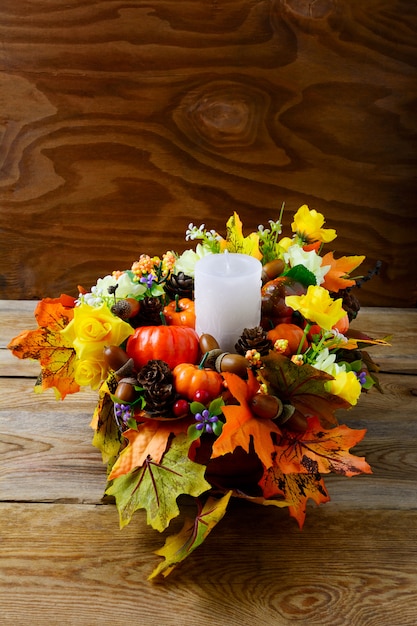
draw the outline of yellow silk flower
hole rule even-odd
[[[130,335],[134,332],[133,328],[128,323],[113,315],[105,304],[95,308],[85,303],[83,303],[74,309],[74,318],[66,328],[60,332],[70,340],[75,350],[77,356],[81,361],[86,360],[97,360],[101,361],[103,358],[103,348],[107,345],[119,345]]]
[[[74,377],[76,382],[81,386],[89,386],[93,389],[97,389],[106,375],[106,370],[103,360],[77,360],[75,367],[75,373]]]
[[[353,371],[345,372],[347,371],[341,371],[336,374],[334,379],[325,383],[326,390],[331,393],[340,397],[348,402],[353,406],[356,405],[361,393],[361,385],[356,375]]]
[[[310,243],[318,241],[325,243],[327,243],[335,239],[337,235],[335,229],[325,229],[321,227],[324,225],[325,217],[314,209],[310,210],[307,205],[302,205],[294,216],[294,220],[291,225],[292,231],[298,235],[303,241]]]
[[[346,313],[342,306],[343,302],[341,298],[333,300],[327,290],[322,287],[315,285],[310,285],[306,294],[298,296],[286,296],[285,301],[286,305],[301,313],[306,320],[317,323],[322,328],[329,331]]]

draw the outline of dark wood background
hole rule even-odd
[[[366,271],[379,259],[383,262],[381,275],[362,287],[361,302],[365,305],[407,307],[416,306],[417,222],[416,209],[416,64],[417,3],[413,0],[203,0],[94,0],[2,0],[0,11],[0,298],[29,299],[75,292],[77,283],[90,287],[98,276],[127,267],[143,252],[161,254],[168,249],[185,250],[184,232],[190,221],[223,231],[226,218],[236,209],[248,232],[278,215],[282,201],[286,203],[286,226],[302,202],[324,213],[330,226],[338,230],[337,253],[367,255]]]

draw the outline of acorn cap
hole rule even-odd
[[[127,377],[131,377],[133,375],[134,367],[134,362],[132,358],[129,358],[118,370],[114,372],[115,376],[119,379],[119,381]]]
[[[222,350],[218,348],[219,349],[214,349],[205,354],[207,355],[204,362],[204,367],[206,367],[210,369],[215,369],[218,371],[216,366],[217,360],[217,359],[220,355],[224,354]]]

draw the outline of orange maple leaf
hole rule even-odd
[[[365,256],[344,256],[338,259],[334,259],[333,252],[329,252],[322,257],[322,266],[330,266],[330,269],[324,277],[324,281],[321,286],[332,292],[337,292],[342,289],[355,285],[356,280],[348,278],[350,272],[361,264],[365,258]]]
[[[240,445],[248,454],[252,437],[253,439],[254,451],[266,468],[272,466],[272,456],[274,448],[271,432],[280,435],[280,431],[273,421],[257,417],[251,412],[248,402],[259,388],[259,384],[250,369],[247,383],[234,373],[223,373],[224,378],[231,393],[240,405],[225,405],[222,410],[226,418],[226,422],[220,435],[213,445],[212,459],[232,452]]]
[[[138,430],[130,429],[124,432],[123,436],[127,439],[129,443],[127,447],[123,449],[113,466],[108,479],[112,480],[128,473],[135,468],[142,467],[148,457],[155,463],[159,464],[168,446],[168,441],[171,435],[177,435],[181,433],[187,433],[189,423],[189,419],[173,420],[166,420],[162,421],[154,419],[149,419],[138,425]]]
[[[313,474],[295,473],[285,474],[278,465],[274,465],[270,468],[265,470],[264,476],[259,483],[263,491],[265,498],[270,498],[282,495],[289,504],[288,506],[290,515],[296,519],[301,529],[305,521],[307,501],[311,499],[318,505],[330,501],[323,479],[319,473]]]
[[[75,351],[73,347],[61,333],[73,318],[74,299],[62,294],[60,298],[46,298],[40,301],[35,310],[35,315],[38,325],[36,330],[24,331],[10,341],[8,347],[17,358],[24,359],[29,358],[40,361],[41,369],[41,376],[34,390],[41,391],[50,388],[54,388],[58,397],[64,399],[67,394],[76,393],[80,388],[74,379],[74,371]]]
[[[312,474],[332,472],[345,475],[350,477],[362,473],[373,473],[370,467],[363,457],[358,457],[350,454],[349,450],[362,440],[367,429],[355,430],[343,425],[328,429],[323,429],[317,417],[313,417],[308,420],[308,427],[305,432],[299,433],[288,431],[282,434],[275,447],[276,455],[275,462],[285,474],[298,473],[305,473]]]

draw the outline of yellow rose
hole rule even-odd
[[[353,406],[356,405],[357,402],[361,393],[361,385],[356,375],[353,371],[345,372],[347,371],[341,371],[336,374],[334,379],[325,383],[326,390],[331,393],[340,397],[348,402]]]
[[[306,294],[298,296],[286,296],[285,301],[286,305],[301,313],[306,320],[317,323],[321,328],[330,331],[335,324],[344,317],[346,313],[342,306],[343,302],[342,298],[335,300],[332,299],[328,291],[322,287],[315,285],[310,285]]]
[[[105,377],[106,373],[103,361],[93,360],[79,360],[75,366],[75,381],[81,386],[89,386],[93,389],[98,388],[101,382]]]
[[[60,332],[70,340],[76,352],[77,357],[81,360],[102,360],[103,348],[107,345],[119,345],[130,335],[134,332],[133,328],[126,322],[113,315],[105,304],[96,308],[84,303],[74,309],[74,318],[66,328]]]
[[[298,234],[299,237],[304,241],[310,243],[317,241],[327,243],[335,239],[337,235],[335,229],[326,229],[322,228],[325,221],[324,216],[313,209],[311,211],[307,205],[302,205],[298,210],[294,217],[294,220],[292,224],[292,231]]]

